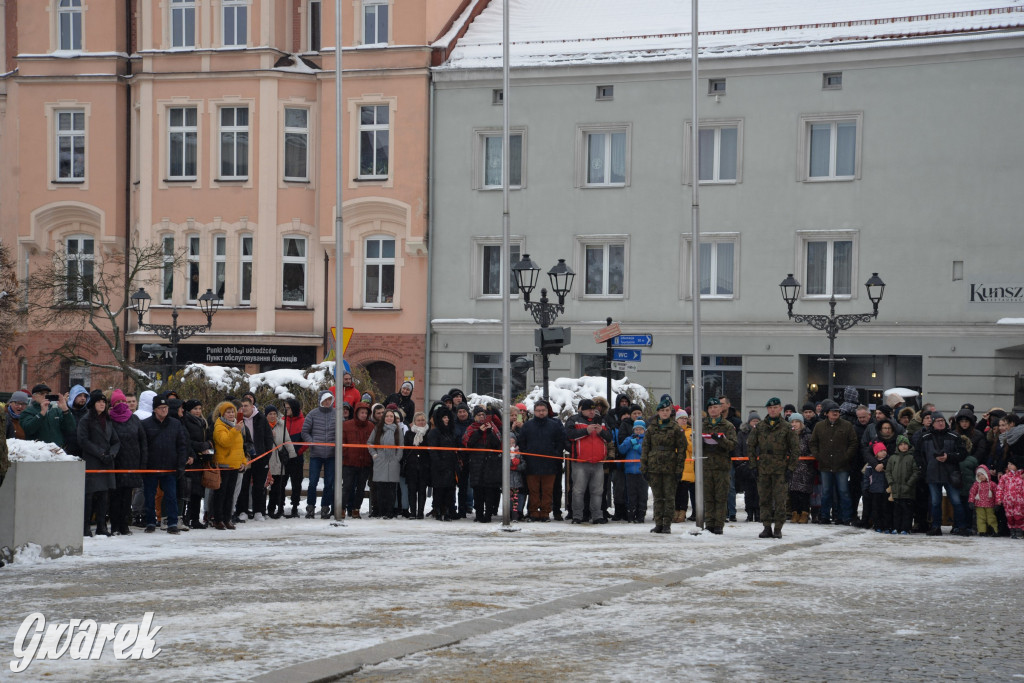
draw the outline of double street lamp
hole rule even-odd
[[[793,306],[799,296],[801,285],[790,272],[780,284],[781,295],[788,308],[788,317],[798,323],[805,323],[818,330],[825,331],[829,341],[828,372],[828,398],[833,400],[834,352],[835,340],[839,332],[851,328],[861,322],[867,323],[877,318],[879,305],[886,285],[875,271],[865,284],[869,299],[872,303],[874,310],[870,313],[844,314],[835,315],[836,301],[834,292],[829,301],[830,311],[829,315],[812,315],[794,314]]]
[[[562,347],[571,341],[571,328],[562,327],[556,328],[550,327],[560,313],[564,313],[564,301],[572,286],[575,274],[562,258],[548,272],[551,288],[558,299],[558,304],[550,302],[547,297],[548,289],[542,287],[540,300],[532,303],[529,299],[539,280],[540,267],[530,259],[529,254],[524,254],[521,260],[511,267],[516,287],[523,295],[525,310],[529,311],[540,328],[535,331],[535,345],[542,356],[543,396],[545,400],[549,399],[548,375],[549,371],[549,354],[559,354]]]
[[[178,310],[176,306],[172,309],[172,325],[156,324],[143,324],[143,315],[148,311],[151,303],[151,297],[141,286],[130,298],[131,306],[138,316],[138,327],[169,341],[171,346],[172,374],[177,371],[177,355],[179,342],[201,332],[207,332],[212,326],[212,318],[219,308],[221,301],[209,288],[202,296],[198,297],[198,303],[207,320],[206,325],[178,325]]]

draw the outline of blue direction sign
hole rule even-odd
[[[613,361],[640,361],[643,353],[638,349],[613,349]]]
[[[614,337],[612,341],[612,346],[632,347],[636,346],[645,347],[651,347],[653,344],[653,334],[625,334]]]

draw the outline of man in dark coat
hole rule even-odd
[[[858,456],[858,442],[854,428],[850,421],[840,418],[840,408],[834,401],[828,400],[822,405],[827,417],[818,422],[811,434],[810,445],[811,455],[816,458],[822,481],[822,502],[819,523],[830,524],[832,520],[833,488],[838,489],[839,499],[839,510],[836,523],[850,525],[852,511],[849,490],[849,462]]]
[[[168,416],[169,409],[166,398],[158,396],[153,399],[153,411],[151,416],[142,422],[147,439],[148,459],[148,468],[152,470],[170,470],[146,473],[143,477],[143,482],[145,501],[146,533],[153,533],[156,527],[155,500],[156,489],[158,484],[164,494],[162,503],[168,526],[167,531],[172,534],[178,534],[177,479],[184,474],[189,454],[188,437],[180,421]]]
[[[247,513],[258,521],[263,521],[266,510],[266,483],[269,467],[269,453],[274,447],[273,433],[265,417],[256,407],[254,394],[248,392],[242,396],[240,414],[244,424],[243,435],[246,443],[251,443],[254,449],[251,458],[255,458],[243,476],[242,488],[235,505],[235,516],[239,517]],[[249,507],[251,494],[251,508]]]
[[[954,510],[954,532],[960,535],[967,535],[965,510],[961,500],[959,483],[954,480],[960,474],[959,465],[967,455],[963,437],[947,425],[943,413],[934,410],[932,427],[920,440],[921,457],[924,463],[924,476],[930,493],[931,513],[931,526],[927,533],[931,536],[941,536],[942,511],[941,510],[943,488]]]
[[[525,422],[521,428],[518,440],[518,446],[527,464],[526,482],[529,492],[528,505],[529,519],[533,521],[549,522],[552,509],[554,482],[561,472],[565,440],[565,431],[561,422],[552,415],[549,401],[542,399],[535,402],[533,417]]]

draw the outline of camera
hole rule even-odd
[[[47,394],[45,398],[49,401],[54,402],[56,402],[60,400],[61,396],[58,394]]]

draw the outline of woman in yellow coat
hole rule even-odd
[[[688,447],[688,453],[681,479],[677,487],[675,499],[675,513],[673,523],[683,523],[687,518],[688,499],[693,505],[695,514],[695,474],[693,456],[692,429],[687,412],[681,409],[676,412],[676,422],[684,431]],[[690,521],[696,518],[691,515]]]
[[[225,401],[218,405],[214,412],[215,422],[213,432],[214,454],[214,464],[220,469],[221,485],[214,493],[212,509],[210,517],[214,528],[220,530],[235,529],[232,519],[234,496],[238,474],[248,463],[244,451],[243,422],[237,419],[236,409],[233,403]]]

